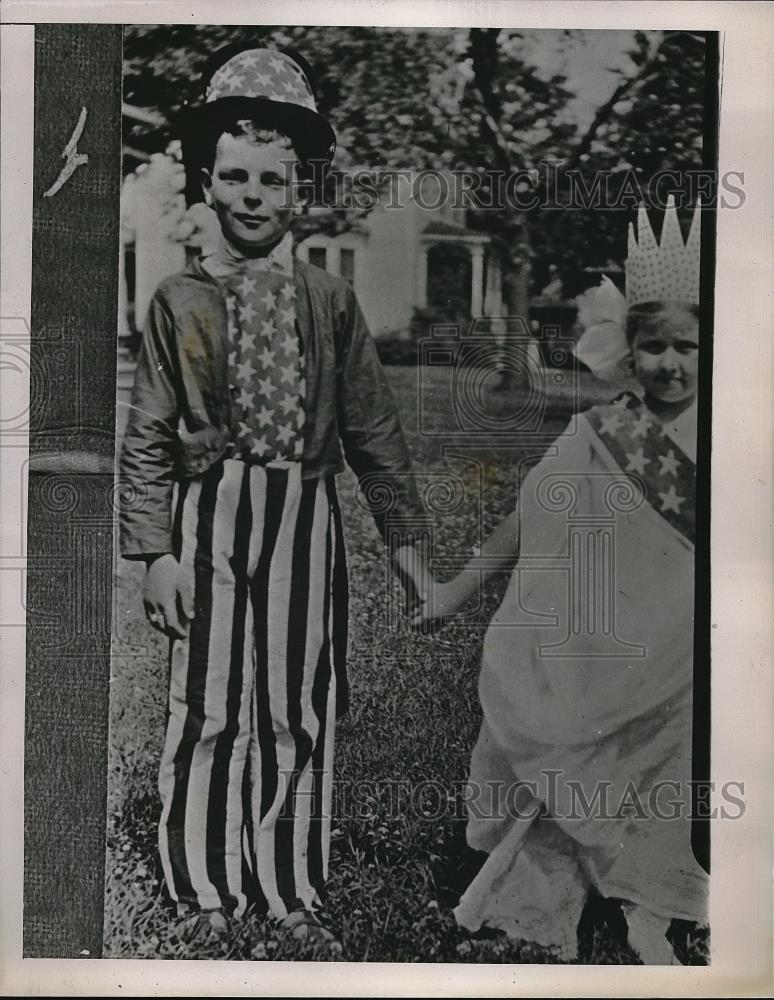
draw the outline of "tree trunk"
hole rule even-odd
[[[524,346],[519,330],[529,330],[529,281],[530,277],[529,254],[529,230],[525,214],[507,206],[508,220],[505,234],[509,245],[503,276],[503,297],[506,321],[505,342],[498,345],[497,369],[499,373],[495,383],[495,388],[506,391],[519,386],[526,386],[535,379],[531,373],[534,366],[536,352],[531,343]],[[515,345],[514,338],[519,338]],[[509,339],[513,346],[509,347]]]
[[[471,28],[469,36],[469,50],[473,66],[474,84],[482,109],[482,134],[491,146],[494,164],[508,177],[515,168],[524,166],[503,135],[500,123],[502,111],[500,97],[496,86],[499,58],[498,39],[500,28]],[[509,204],[506,198],[504,237],[509,248],[503,273],[503,295],[506,312],[506,337],[513,337],[522,322],[529,331],[528,308],[529,282],[529,234],[525,215]],[[530,379],[530,366],[526,357],[529,348],[510,349],[501,343],[498,347],[497,367],[499,388],[508,389],[517,384],[526,384]]]

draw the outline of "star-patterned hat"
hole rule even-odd
[[[639,207],[636,239],[632,223],[629,227],[628,254],[626,265],[626,307],[648,302],[663,301],[679,301],[698,305],[700,285],[700,236],[701,206],[697,205],[687,241],[683,242],[675,207],[674,197],[670,195],[665,213],[660,243],[656,240],[645,207]]]
[[[248,118],[289,135],[300,159],[330,162],[335,151],[336,139],[330,123],[319,113],[307,73],[300,61],[283,51],[260,47],[230,46],[211,57],[202,77],[204,103],[190,113],[189,129],[198,133],[200,142],[212,136],[228,122]]]

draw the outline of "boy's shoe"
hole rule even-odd
[[[304,909],[300,909],[291,912],[280,922],[280,928],[296,940],[304,940],[316,943],[337,944],[336,940],[333,934],[326,928],[322,924],[312,911]]]
[[[219,909],[197,911],[187,914],[179,914],[183,917],[180,927],[180,936],[187,944],[202,943],[208,940],[222,940],[228,937],[230,930],[230,922],[224,911]]]

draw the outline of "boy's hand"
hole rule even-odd
[[[429,572],[421,551],[413,545],[404,545],[395,553],[394,562],[394,569],[405,591],[406,603],[406,613],[409,614],[425,600],[431,580]]]
[[[183,579],[178,562],[172,554],[165,554],[154,560],[148,567],[143,587],[143,603],[148,620],[153,627],[172,638],[186,638],[189,621],[194,618],[193,595],[193,587],[191,581]]]
[[[467,595],[460,584],[460,577],[446,583],[442,583],[434,580],[430,583],[425,597],[421,604],[415,608],[410,621],[412,628],[423,632],[434,622],[440,619],[453,616],[466,600]]]

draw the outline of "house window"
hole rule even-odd
[[[309,263],[322,269],[326,269],[326,247],[310,247],[308,253],[308,259]]]
[[[354,249],[340,248],[340,276],[348,281],[352,285],[354,285],[355,269],[355,253]]]

